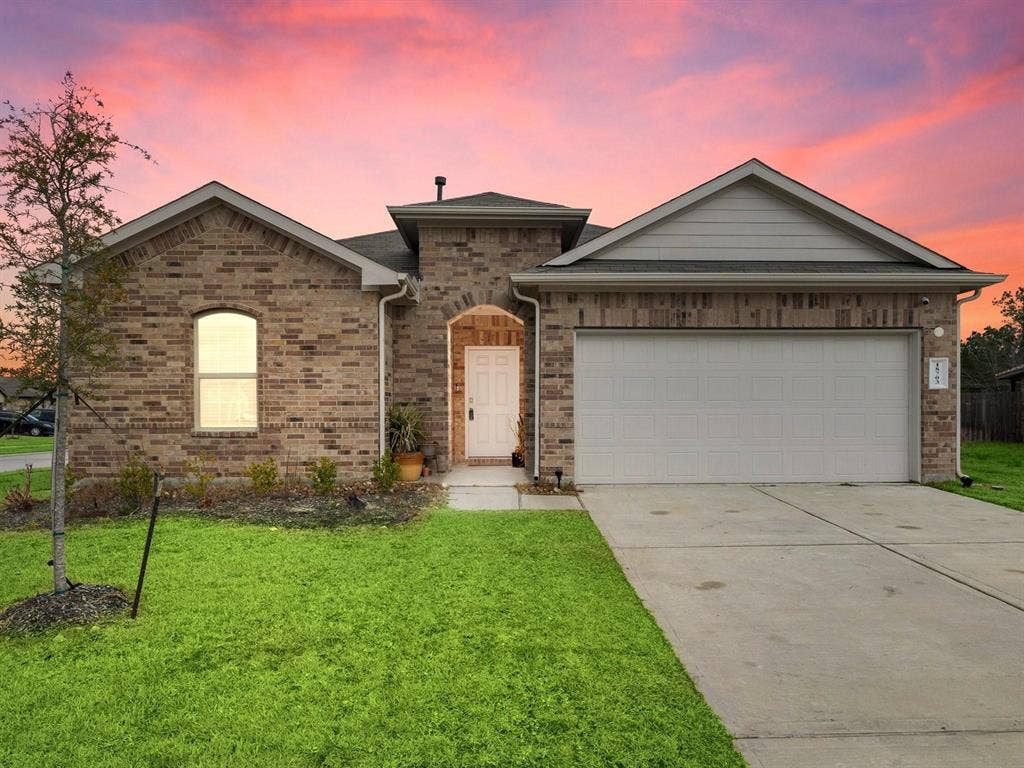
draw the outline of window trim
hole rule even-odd
[[[260,331],[259,320],[253,313],[229,306],[207,308],[193,315],[193,432],[205,434],[256,434],[259,430],[259,411],[260,399],[258,385],[258,379],[260,359],[259,344]],[[256,370],[252,372],[233,372],[199,373],[199,323],[202,318],[215,314],[232,314],[250,318],[256,325]],[[256,390],[256,425],[252,427],[233,426],[229,427],[203,427],[200,420],[200,407],[201,403],[200,384],[203,379],[252,379],[257,381]]]

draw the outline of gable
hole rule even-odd
[[[163,256],[180,266],[184,256],[190,261],[196,258],[214,257],[231,261],[233,265],[250,262],[255,264],[264,262],[268,253],[282,258],[280,263],[311,266],[316,274],[351,275],[358,279],[361,272],[352,265],[332,259],[221,203],[140,242],[115,257],[126,267],[140,266]]]
[[[683,224],[682,231],[662,231],[661,236],[671,235],[671,242],[649,239],[643,247],[651,248],[646,258],[636,255],[605,256],[614,261],[666,261],[666,256],[649,257],[664,250],[668,260],[687,261],[673,256],[685,253],[684,248],[696,248],[698,233],[686,230],[692,224],[730,224],[729,228],[705,237],[738,238],[727,241],[716,253],[710,247],[716,240],[701,240],[711,257],[693,257],[693,261],[765,261],[799,262],[785,252],[794,248],[795,241],[779,240],[774,250],[766,250],[756,258],[741,254],[759,246],[757,241],[737,239],[771,234],[758,225],[774,224],[815,223],[806,218],[796,221],[781,218],[789,214],[790,219],[801,212],[849,237],[836,240],[836,234],[827,230],[806,230],[807,236],[825,239],[803,241],[802,245],[823,250],[854,251],[875,262],[914,263],[937,269],[963,270],[961,265],[803,185],[771,168],[755,158],[722,174],[547,262],[546,267],[563,267],[584,259],[600,257],[613,247],[625,245],[663,223]],[[677,217],[714,199],[701,215],[709,219],[717,217],[727,220],[695,221]],[[859,241],[878,254],[867,254],[848,238]],[[850,263],[840,252],[831,257]],[[728,257],[729,248],[736,256]],[[793,235],[774,234],[781,238]]]
[[[747,179],[735,183],[716,193],[657,222],[593,255],[594,260],[699,261],[882,262],[904,261],[894,251],[869,243],[809,212],[806,208]]]
[[[183,222],[194,220],[202,213],[222,206],[240,215],[251,222],[254,229],[262,229],[262,240],[268,244],[290,241],[360,273],[363,290],[372,290],[401,283],[408,276],[396,272],[352,250],[314,230],[217,182],[210,183],[120,226],[103,236],[102,241],[107,255],[116,256],[146,241],[165,235]],[[88,260],[78,263],[87,269]]]

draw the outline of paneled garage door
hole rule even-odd
[[[641,483],[823,481],[906,481],[912,479],[911,402],[915,403],[910,334],[814,332],[663,332],[578,330],[575,348],[575,404],[576,480],[581,483]]]

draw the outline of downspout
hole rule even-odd
[[[540,322],[540,305],[537,299],[521,294],[514,284],[510,284],[513,296],[518,300],[532,304],[535,311],[534,388],[534,415],[535,419],[534,430],[534,468],[533,477],[535,483],[539,482],[540,450],[540,340],[541,333]]]
[[[961,466],[961,407],[962,397],[961,386],[962,374],[961,369],[962,347],[960,335],[960,305],[976,300],[980,297],[982,289],[977,287],[969,296],[956,299],[956,315],[955,322],[956,326],[957,362],[956,424],[955,473],[964,487],[970,487],[973,482],[972,478],[963,473]]]
[[[383,457],[385,452],[386,436],[386,406],[385,399],[386,395],[385,380],[385,346],[386,342],[385,325],[385,305],[406,295],[410,286],[407,280],[400,290],[392,294],[386,295],[381,297],[378,304],[378,349],[379,357],[378,361],[379,395],[379,457]]]

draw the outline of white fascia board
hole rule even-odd
[[[663,204],[548,262],[552,266],[564,266],[591,255],[627,238],[656,223],[744,179],[757,178],[785,192],[804,203],[825,213],[893,247],[903,251],[931,266],[939,268],[959,268],[960,265],[784,175],[756,159],[751,160]]]
[[[154,229],[166,229],[220,203],[224,204],[307,246],[333,260],[360,271],[364,290],[374,289],[378,286],[398,285],[400,277],[397,273],[336,242],[330,238],[219,183],[214,181],[154,210],[120,226],[103,237],[102,241],[105,248],[117,252],[128,248],[145,238]]]
[[[1005,281],[1006,275],[948,270],[922,274],[806,273],[741,273],[733,272],[684,274],[676,273],[516,273],[509,276],[514,285],[546,287],[565,287],[570,289],[591,288],[626,290],[649,287],[664,290],[678,289],[685,290],[695,287],[718,288],[770,288],[793,287],[825,290],[834,288],[911,289],[934,287],[956,288],[962,290],[985,287]]]

